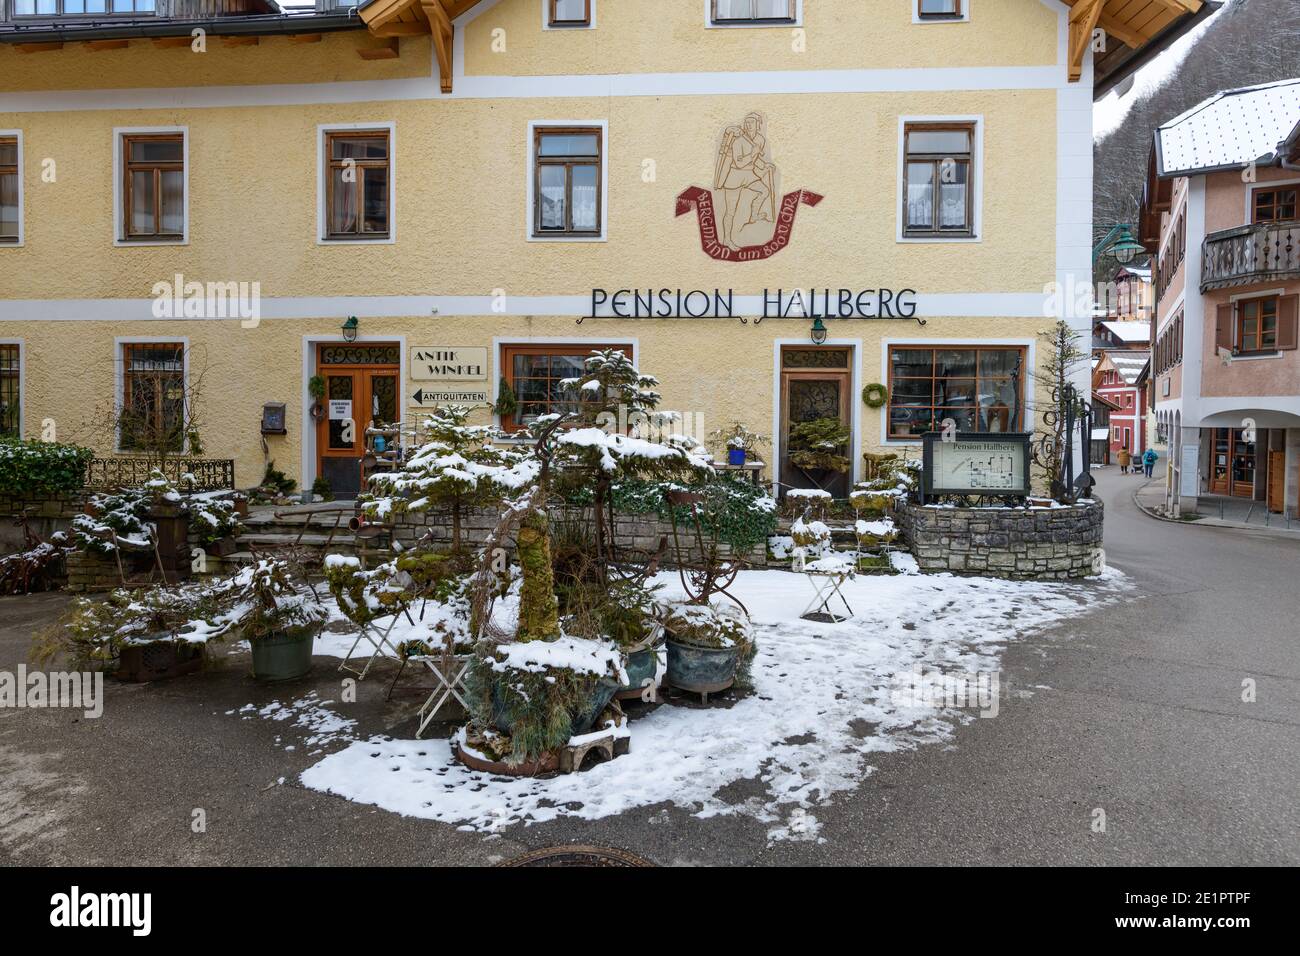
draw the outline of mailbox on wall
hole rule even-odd
[[[261,434],[266,435],[287,435],[286,422],[286,403],[264,403],[261,427]]]

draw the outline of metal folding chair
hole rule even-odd
[[[826,623],[840,623],[852,619],[855,615],[840,586],[856,576],[855,568],[846,564],[842,570],[805,568],[804,573],[814,588],[815,595],[801,617],[807,619],[821,620]],[[847,611],[847,617],[842,617],[831,610],[831,603],[837,597]]]
[[[401,656],[390,640],[390,636],[398,621],[399,617],[408,612],[404,609],[393,615],[386,627],[381,628],[373,620],[362,626],[353,645],[340,665],[339,670],[356,674],[363,681],[374,662],[381,657],[388,656],[400,660]],[[365,665],[360,671],[349,665],[357,648],[363,640],[367,640],[374,649]]]
[[[464,682],[472,659],[470,655],[441,654],[415,656],[410,659],[424,664],[433,675],[435,683],[431,693],[418,712],[419,723],[415,736],[419,739],[444,705],[453,697],[468,711],[469,704],[462,692],[465,688]]]

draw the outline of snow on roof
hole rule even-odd
[[[1145,342],[1150,342],[1150,322],[1134,321],[1107,321],[1100,323],[1117,338],[1124,343]]]
[[[1113,352],[1109,354],[1110,363],[1120,375],[1126,385],[1134,384],[1149,360],[1149,355],[1144,352]]]
[[[1159,176],[1166,177],[1243,166],[1256,162],[1273,163],[1279,144],[1295,129],[1300,117],[1300,77],[1268,84],[1220,92],[1158,128],[1155,134]]]
[[[1150,281],[1152,276],[1152,269],[1150,266],[1144,267],[1126,266],[1122,271],[1134,276],[1145,281]]]

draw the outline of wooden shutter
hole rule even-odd
[[[1234,308],[1233,303],[1219,304],[1217,308],[1216,333],[1215,339],[1216,349],[1223,348],[1231,350],[1233,343],[1234,329],[1233,331]]]
[[[1278,321],[1277,344],[1280,350],[1297,350],[1298,330],[1298,313],[1300,313],[1300,295],[1281,296],[1278,307]]]

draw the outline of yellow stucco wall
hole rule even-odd
[[[265,466],[258,425],[263,402],[286,402],[289,435],[268,439],[276,465],[301,480],[305,336],[337,337],[340,316],[265,320],[249,330],[232,321],[37,321],[12,300],[85,300],[148,299],[155,284],[181,272],[189,282],[259,282],[264,304],[277,298],[351,296],[586,296],[596,287],[731,288],[739,297],[777,288],[912,288],[921,293],[1041,293],[1057,270],[1057,90],[995,89],[976,91],[419,99],[248,106],[94,109],[0,113],[0,129],[23,134],[25,245],[0,251],[0,337],[24,343],[24,431],[36,437],[50,418],[59,436],[111,452],[112,439],[89,428],[97,410],[115,397],[116,337],[186,339],[193,369],[206,369],[200,424],[207,456],[237,459],[237,484],[254,484]],[[806,53],[794,53],[789,29],[705,30],[703,0],[664,0],[653,30],[642,26],[643,0],[598,0],[596,31],[542,32],[540,0],[503,0],[471,25],[464,38],[469,75],[872,69],[1056,64],[1059,17],[1036,0],[979,0],[972,23],[913,26],[909,0],[872,0],[872,17],[861,17],[862,0],[805,0]],[[480,315],[361,319],[362,336],[421,346],[492,346],[494,339],[637,342],[640,366],[661,379],[666,407],[702,416],[706,432],[736,420],[772,434],[776,340],[808,341],[808,320],[635,320]],[[213,47],[202,56],[134,40],[128,50],[91,53],[80,47],[22,57],[0,45],[0,90],[64,91],[227,86],[211,102],[258,95],[257,85],[428,77],[432,58],[427,38],[403,39],[399,60],[361,61],[354,49],[377,41],[357,32],[301,46],[273,37],[254,47]],[[711,186],[719,131],[761,111],[783,193],[803,186],[826,197],[817,208],[801,207],[791,246],[765,262],[719,263],[702,253],[694,216],[675,217],[675,197],[689,185]],[[898,243],[900,120],[902,116],[981,117],[983,150],[978,159],[983,228],[978,243]],[[526,237],[529,121],[604,121],[608,123],[608,237],[599,243],[529,242]],[[396,243],[323,245],[316,240],[319,125],[395,123]],[[113,246],[113,130],[157,126],[189,129],[189,244],[185,246]],[[856,386],[882,380],[883,340],[1031,341],[1051,323],[1041,318],[929,318],[925,327],[913,321],[832,320],[831,336],[858,344]],[[882,416],[854,396],[862,452],[879,448]],[[507,54],[485,52],[493,27],[506,26]],[[495,395],[496,376],[478,386]]]
[[[237,484],[244,488],[261,480],[264,464],[259,425],[264,401],[286,402],[288,436],[268,438],[271,459],[291,476],[301,477],[305,336],[338,339],[337,319],[264,321],[255,329],[243,329],[237,321],[49,322],[26,324],[21,331],[27,353],[25,432],[39,438],[46,419],[52,419],[59,439],[87,444],[106,454],[112,452],[112,436],[95,430],[101,408],[114,397],[117,338],[173,336],[188,343],[191,377],[204,373],[199,415],[206,456],[237,459]],[[407,346],[492,347],[494,338],[508,340],[541,337],[579,342],[634,343],[641,369],[660,378],[665,408],[695,416],[706,433],[737,420],[768,436],[774,431],[773,393],[777,340],[808,343],[807,320],[766,320],[756,327],[729,320],[587,320],[580,326],[568,317],[502,318],[483,317],[362,320],[365,339],[404,338]],[[857,385],[882,381],[883,340],[923,342],[930,339],[996,338],[1032,341],[1050,322],[1032,319],[947,318],[928,320],[924,328],[911,321],[832,321],[834,342],[857,345]],[[860,416],[861,452],[880,451],[882,411],[867,408],[854,393],[849,402]],[[441,387],[488,390],[495,397],[496,380]],[[422,384],[406,381],[408,398]],[[409,420],[419,417],[413,403],[406,411]],[[490,420],[485,410],[476,414],[478,422]]]
[[[226,46],[220,37],[208,36],[202,53],[190,47],[158,47],[149,39],[133,39],[125,49],[95,51],[80,43],[68,43],[62,50],[23,54],[10,44],[0,44],[0,91],[57,91],[253,85],[266,83],[291,84],[428,77],[431,72],[432,45],[428,36],[400,38],[398,58],[363,61],[356,50],[379,47],[384,44],[364,29],[324,34],[318,43],[295,43],[282,36],[261,37],[255,46]]]
[[[535,75],[827,69],[879,69],[923,66],[1050,65],[1057,61],[1057,16],[1042,4],[1020,0],[977,0],[969,22],[913,24],[914,0],[804,0],[802,50],[791,26],[705,28],[705,0],[594,0],[597,26],[593,29],[543,30],[542,0],[504,0],[472,21],[464,31],[467,75]]]
[[[912,287],[924,292],[1038,291],[1054,278],[1056,246],[1056,99],[1053,91],[644,98],[406,101],[367,104],[0,114],[0,129],[22,128],[26,159],[26,246],[0,251],[0,295],[12,298],[142,297],[175,271],[198,281],[259,281],[263,296],[422,294],[487,295],[499,288],[521,295],[572,295],[635,282],[759,292],[765,287]],[[764,262],[719,264],[702,254],[693,217],[675,218],[675,196],[689,185],[711,185],[719,130],[756,110],[767,114],[767,133],[784,191],[804,187],[826,196],[818,207],[801,209],[791,247]],[[897,241],[900,115],[983,116],[983,242],[898,245]],[[608,243],[527,242],[528,122],[571,119],[609,121]],[[388,122],[396,123],[396,244],[370,246],[317,244],[318,124]],[[187,126],[189,131],[190,243],[186,246],[113,247],[113,129],[124,126]],[[43,182],[42,160],[56,162],[57,182]],[[646,161],[654,163],[654,182],[643,179]]]

